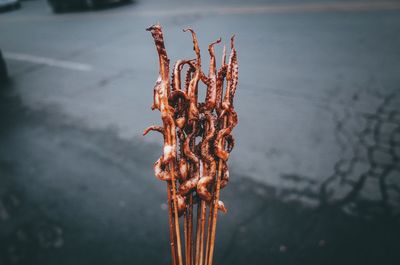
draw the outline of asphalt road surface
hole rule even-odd
[[[153,176],[152,165],[160,154],[161,139],[156,136],[140,136],[147,125],[160,123],[159,112],[151,112],[152,89],[158,73],[157,57],[151,35],[143,29],[157,21],[163,25],[167,49],[171,60],[194,57],[190,35],[181,31],[188,25],[197,31],[205,63],[208,44],[219,37],[227,44],[231,34],[236,34],[240,76],[236,100],[239,124],[234,133],[237,144],[230,159],[231,182],[221,195],[230,212],[219,218],[214,264],[400,264],[400,1],[256,1],[139,1],[109,6],[93,11],[76,11],[54,15],[44,0],[24,1],[21,9],[0,13],[0,46],[8,66],[10,82],[1,84],[0,99],[0,264],[75,264],[170,264],[165,186]]]

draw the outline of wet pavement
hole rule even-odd
[[[151,123],[159,123],[159,114],[150,110],[153,84],[157,74],[157,59],[151,38],[143,29],[158,20],[164,25],[168,51],[172,60],[192,57],[191,40],[181,29],[189,25],[198,31],[202,51],[206,51],[206,44],[221,35],[226,41],[231,33],[236,33],[240,67],[239,85],[236,105],[240,122],[235,132],[237,144],[230,160],[232,180],[221,196],[230,211],[219,219],[216,248],[216,264],[397,264],[400,260],[400,53],[400,10],[372,5],[378,1],[356,1],[365,7],[352,9],[342,1],[334,1],[343,11],[326,10],[319,6],[310,8],[309,3],[333,3],[326,1],[251,1],[207,2],[206,8],[197,2],[184,3],[177,0],[168,4],[149,1],[111,7],[92,12],[73,12],[60,15],[51,14],[44,1],[25,1],[21,10],[0,14],[0,47],[5,55],[11,77],[10,83],[1,85],[0,103],[0,264],[169,264],[169,258],[165,185],[153,177],[152,165],[160,153],[160,139],[155,136],[143,138],[140,132]],[[291,5],[290,9],[277,9],[277,4]]]

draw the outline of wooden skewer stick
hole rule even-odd
[[[190,194],[188,200],[188,204],[184,214],[184,223],[185,243],[185,259],[186,265],[191,265],[193,257],[192,256],[192,236],[193,218],[192,214],[193,208],[193,199],[192,194]]]
[[[171,173],[172,191],[173,205],[174,213],[174,217],[176,241],[177,255],[178,261],[178,265],[182,265],[182,253],[181,240],[180,231],[178,211],[177,203],[176,190],[175,171],[174,167],[174,163],[171,161],[169,165],[169,169]]]
[[[213,203],[213,213],[211,227],[210,244],[208,258],[207,257],[208,263],[205,265],[212,265],[214,249],[215,242],[216,228],[218,213],[218,205],[220,190],[220,183],[222,170],[222,166],[223,164],[221,160],[218,163],[217,181],[216,186],[215,195]]]
[[[196,252],[195,261],[195,265],[200,265],[200,256],[202,255],[201,250],[202,226],[203,228],[204,226],[204,224],[202,216],[204,211],[203,208],[204,201],[199,198],[198,202],[197,211],[196,231],[196,243],[195,254]]]
[[[188,241],[189,251],[189,257],[190,257],[189,261],[189,265],[193,265],[193,224],[193,194],[191,193],[189,197],[188,220],[189,218],[188,225],[188,237],[189,243]]]
[[[209,209],[207,225],[207,235],[206,244],[205,263],[203,264],[207,265],[209,261],[209,256],[211,241],[211,232],[212,228],[211,224],[212,224],[214,204],[214,200],[212,200],[209,204]],[[214,187],[212,191],[213,197],[214,198],[215,196],[215,192]]]
[[[176,250],[175,233],[174,229],[173,212],[172,206],[171,199],[172,186],[170,181],[167,182],[167,186],[168,212],[169,228],[170,236],[170,240],[171,254],[172,264],[175,265],[176,265],[176,254],[177,256]]]
[[[209,238],[209,227],[210,221],[209,219],[207,225],[207,229],[206,250],[206,254],[204,258],[204,250],[205,222],[206,218],[207,206],[206,201],[202,200],[201,201],[201,207],[202,205],[201,212],[201,232],[200,237],[201,235],[200,242],[200,248],[199,265],[203,265],[203,261],[206,260],[204,261],[208,260],[206,258],[208,254]],[[209,175],[209,167],[208,169],[204,163],[203,164],[203,175]],[[206,123],[205,126],[205,132],[209,131],[210,124]],[[203,141],[205,141],[207,136],[203,136]],[[209,217],[211,216],[209,213]]]
[[[188,259],[189,257],[188,252],[188,219],[187,217],[188,213],[187,209],[185,209],[184,216],[184,237],[185,245],[184,243],[185,251],[185,264],[187,265],[189,264]]]
[[[204,263],[204,245],[205,231],[206,215],[207,207],[206,202],[202,200],[201,205],[201,225],[200,244],[200,252],[199,261],[199,265],[203,265]]]

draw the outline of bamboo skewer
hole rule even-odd
[[[178,209],[177,204],[176,191],[175,172],[173,163],[171,162],[170,164],[170,168],[172,180],[172,192],[173,200],[174,216],[174,220],[176,239],[177,256],[178,260],[178,265],[182,265],[181,239],[180,234],[180,229],[178,215]]]
[[[206,202],[202,201],[201,204],[201,221],[200,226],[201,224],[200,244],[200,256],[199,265],[203,265],[204,263],[204,244],[205,232],[206,214],[206,210],[207,210],[206,206]]]
[[[218,215],[218,205],[220,189],[220,183],[222,168],[222,164],[220,160],[218,164],[217,181],[216,186],[215,197],[213,203],[213,212],[212,221],[210,227],[211,227],[210,244],[208,256],[207,261],[208,259],[208,261],[207,265],[212,265],[214,250],[215,239],[216,231],[216,227]]]
[[[202,213],[205,213],[205,202],[201,200],[198,203],[197,213],[196,232],[196,252],[195,265],[201,265],[202,258],[203,254],[203,248],[204,244],[203,240],[204,236],[204,222],[205,218]]]
[[[213,206],[213,201],[211,201],[209,205],[209,209],[207,225],[207,230],[206,247],[204,260],[204,264],[206,265],[208,264],[210,247],[211,233],[211,225],[213,216],[212,212]]]
[[[176,255],[177,255],[176,251],[175,234],[173,225],[174,223],[173,218],[174,220],[173,213],[171,199],[171,194],[172,186],[170,182],[169,181],[167,185],[168,211],[169,228],[170,240],[171,254],[172,264],[175,265],[176,265]]]
[[[188,216],[187,218],[188,213],[187,208],[184,213],[184,235],[185,257],[185,264],[189,264],[188,260],[189,256],[188,249]]]
[[[193,253],[193,194],[191,194],[189,198],[189,224],[188,222],[189,237],[188,235],[189,240],[188,244],[189,248],[189,265],[193,265],[193,258],[194,260]]]

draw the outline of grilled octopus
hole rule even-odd
[[[158,109],[161,113],[163,126],[151,126],[145,130],[144,135],[151,131],[156,131],[162,133],[164,140],[163,153],[154,165],[155,176],[160,180],[167,181],[178,179],[180,183],[176,197],[178,210],[180,215],[186,208],[186,196],[194,190],[203,201],[210,202],[212,198],[210,187],[216,174],[217,160],[222,163],[221,182],[221,188],[225,187],[229,180],[229,173],[227,161],[234,146],[234,139],[231,133],[237,122],[237,115],[233,106],[233,100],[237,85],[238,71],[237,56],[234,44],[234,37],[231,38],[231,50],[228,63],[226,63],[226,50],[224,46],[221,66],[217,72],[215,56],[214,45],[221,43],[221,38],[209,44],[208,49],[210,56],[210,64],[207,76],[201,71],[201,56],[196,33],[190,28],[183,30],[191,33],[196,59],[179,60],[174,64],[171,79],[171,88],[169,81],[169,61],[165,48],[161,28],[158,24],[148,28],[154,39],[159,56],[160,74],[155,84],[152,109]],[[199,82],[203,82],[207,86],[205,103],[198,103],[198,90]],[[182,72],[186,65],[187,69],[183,89],[181,80]],[[177,135],[179,138],[181,152],[177,152]],[[220,200],[218,204],[220,210],[226,210],[223,204]],[[203,165],[203,174],[200,178],[200,161]],[[202,136],[202,141],[196,145],[197,136]],[[225,95],[223,91],[225,77],[227,81]],[[170,174],[172,166],[176,175]]]
[[[209,190],[209,186],[213,183],[216,172],[217,163],[215,157],[212,152],[212,146],[209,144],[215,139],[216,131],[216,118],[213,113],[212,113],[216,106],[217,94],[217,86],[216,63],[215,58],[214,45],[220,43],[221,39],[218,40],[210,44],[208,49],[210,54],[210,63],[208,76],[203,76],[202,80],[207,86],[205,102],[202,106],[202,111],[205,117],[204,122],[204,136],[201,145],[201,156],[204,167],[203,174],[197,185],[197,192],[200,198],[207,202],[211,202],[212,198],[212,194]],[[222,201],[218,201],[218,208],[225,213],[227,211]]]
[[[175,173],[176,161],[176,128],[174,118],[175,110],[169,103],[170,92],[169,73],[169,61],[164,43],[162,30],[160,25],[154,25],[146,29],[146,30],[151,32],[154,40],[159,57],[159,76],[154,87],[153,101],[152,110],[157,109],[161,112],[161,116],[163,124],[163,128],[152,126],[147,129],[144,134],[145,134],[151,130],[162,132],[164,139],[163,155],[157,160],[154,166],[155,174],[160,180],[171,181],[174,188],[174,181],[177,176],[173,176],[170,172],[174,169]],[[177,211],[180,212],[185,207],[183,198],[177,194],[174,199],[176,203]]]
[[[186,128],[187,136],[183,144],[183,153],[187,158],[191,167],[191,176],[180,184],[179,189],[179,193],[181,196],[185,196],[195,188],[200,178],[200,161],[198,157],[192,147],[195,146],[195,140],[199,133],[199,111],[197,107],[198,84],[200,79],[201,73],[201,65],[200,50],[198,44],[197,37],[195,33],[192,29],[189,28],[183,31],[190,31],[192,35],[193,43],[196,56],[195,64],[191,66],[194,67],[194,72],[190,74],[191,78],[186,89],[185,93],[188,98],[188,102],[189,106],[186,113],[187,119]],[[187,76],[186,81],[189,79]]]
[[[165,164],[173,160],[176,156],[176,135],[175,124],[173,116],[174,114],[174,110],[169,104],[168,99],[170,94],[169,81],[169,60],[165,49],[161,27],[158,25],[153,25],[146,30],[150,31],[154,39],[159,56],[159,60],[160,70],[159,76],[154,87],[154,99],[152,109],[158,109],[161,113],[161,117],[163,122],[164,128],[164,138],[163,159],[162,163]]]
[[[222,100],[222,91],[223,77],[217,87],[217,95],[218,100],[217,107],[219,115],[218,120],[219,120],[220,130],[217,135],[214,142],[215,149],[215,153],[222,163],[224,163],[223,168],[221,184],[221,188],[224,188],[227,184],[229,180],[229,171],[226,162],[229,158],[229,154],[232,150],[234,146],[234,139],[231,133],[233,129],[237,124],[238,120],[233,104],[233,100],[236,90],[238,79],[238,71],[237,54],[234,45],[234,36],[231,37],[231,51],[228,65],[225,64],[225,48],[224,50],[222,66],[220,70],[221,76],[226,75],[227,81],[225,95]],[[225,150],[225,145],[224,140],[226,140],[227,150]]]

